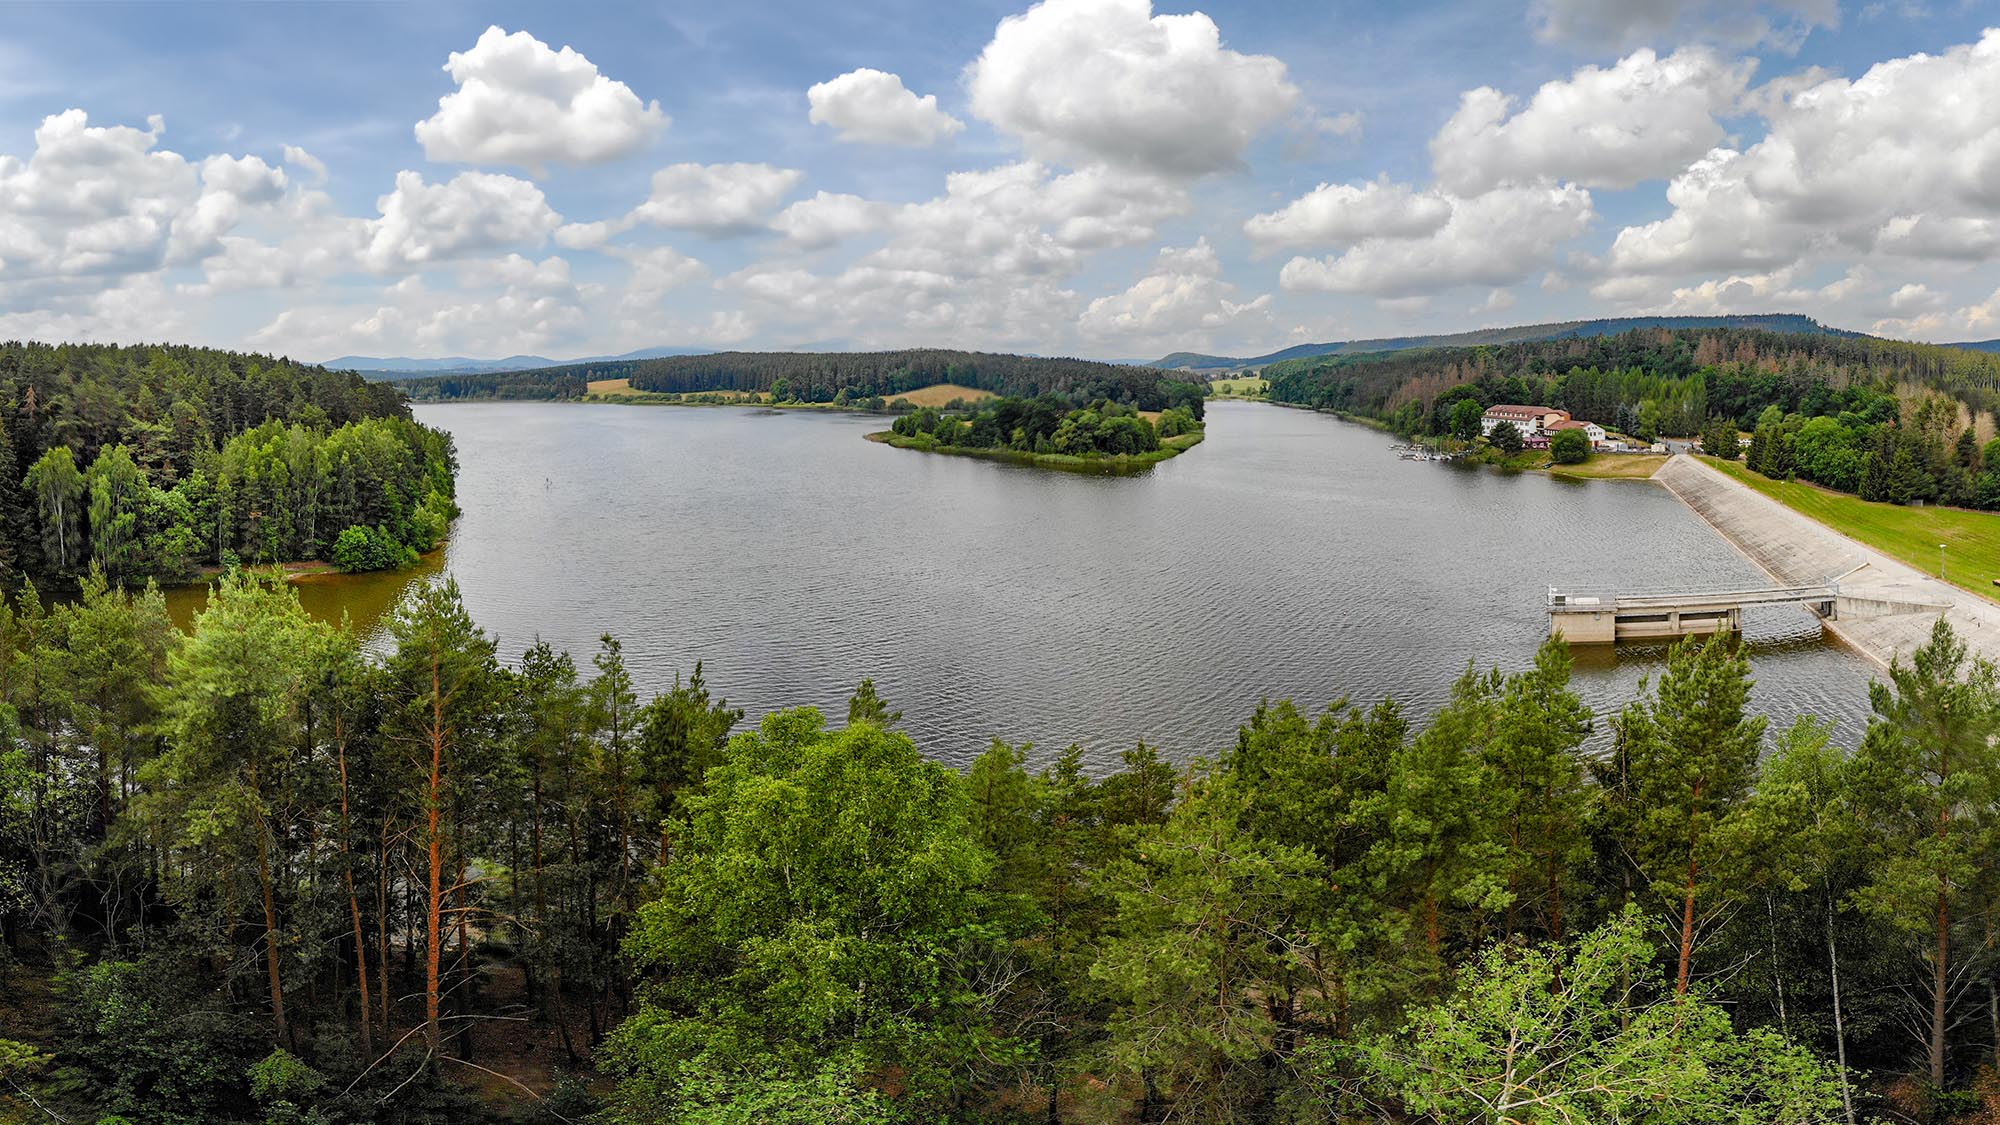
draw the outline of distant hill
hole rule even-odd
[[[1256,367],[1278,361],[1332,355],[1349,355],[1441,347],[1464,347],[1614,335],[1639,329],[1754,329],[1768,332],[1857,337],[1864,334],[1831,328],[1799,313],[1730,316],[1668,316],[1596,319],[1490,329],[1450,334],[1388,338],[1299,345],[1256,357],[1228,357],[1178,351],[1152,362],[1155,367],[1196,371],[1220,371]]]
[[[457,356],[437,358],[346,356],[327,361],[322,365],[328,369],[357,371],[372,381],[395,381],[443,375],[497,374],[593,363],[626,361],[703,354],[712,349],[662,346],[642,349],[618,355],[593,356],[562,360],[533,355],[515,355],[497,359],[484,360]]]
[[[808,402],[831,402],[844,392],[848,400],[887,398],[944,382],[1002,395],[1032,397],[1050,393],[1083,402],[1104,398],[1149,410],[1186,402],[1199,406],[1206,388],[1151,365],[1120,365],[1080,359],[931,349],[908,349],[884,352],[726,352],[641,359],[611,359],[527,371],[433,375],[399,384],[413,402],[483,399],[573,399],[585,394],[590,381],[627,378],[632,389],[667,394],[696,394],[712,392],[779,392],[783,397]]]
[[[1944,345],[1950,347],[1990,353],[2000,353],[2000,339],[1982,341],[1957,343]]]
[[[1576,334],[1487,346],[1433,347],[1274,361],[1260,368],[1273,401],[1377,418],[1405,429],[1435,424],[1430,412],[1445,395],[1470,385],[1479,402],[1544,402],[1631,433],[1650,413],[1658,433],[1695,433],[1713,417],[1730,418],[1746,429],[1767,405],[1810,414],[1837,412],[1836,396],[1858,386],[1887,396],[1910,384],[1949,394],[1982,414],[2000,408],[2000,354],[1846,333],[1771,332],[1763,329],[1646,327],[1613,334]]]

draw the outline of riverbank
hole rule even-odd
[[[1204,435],[1200,431],[1162,439],[1159,449],[1139,454],[1121,454],[1109,456],[1080,456],[1057,454],[1043,454],[1000,448],[979,448],[937,445],[925,436],[905,437],[889,431],[878,431],[865,435],[867,440],[905,450],[978,458],[1067,472],[1108,475],[1124,475],[1141,471],[1180,454],[1200,443]]]
[[[1940,580],[1785,505],[1727,473],[1685,453],[1671,457],[1655,477],[1776,582],[1785,586],[1838,582],[1842,601],[1837,619],[1822,622],[1827,632],[1884,666],[1927,642],[1935,618],[1942,612],[1974,651],[2000,660],[2000,603]]]

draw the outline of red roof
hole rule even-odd
[[[1568,418],[1567,412],[1543,406],[1508,404],[1496,404],[1485,411],[1486,415],[1530,417],[1537,417],[1553,414],[1560,414]]]

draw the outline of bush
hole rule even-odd
[[[1580,464],[1587,460],[1591,453],[1591,446],[1587,436],[1582,430],[1563,430],[1555,435],[1551,443],[1551,452],[1554,462],[1562,464]]]
[[[393,569],[413,563],[416,553],[379,528],[351,525],[340,533],[330,553],[332,563],[342,571],[352,573]]]

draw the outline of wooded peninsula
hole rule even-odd
[[[325,559],[348,571],[402,567],[435,547],[458,512],[453,500],[456,463],[448,436],[416,422],[395,386],[271,357],[187,347],[0,344],[0,401],[13,405],[0,419],[0,580],[12,588],[22,576],[70,583],[94,567],[113,583],[186,582],[208,567]]]

